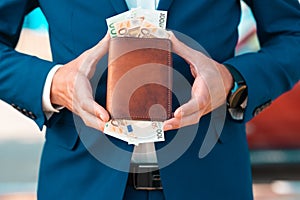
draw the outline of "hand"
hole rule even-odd
[[[103,131],[105,122],[109,121],[109,114],[104,108],[94,101],[92,94],[92,88],[89,80],[93,77],[98,61],[106,54],[108,50],[108,46],[110,38],[109,34],[106,35],[97,45],[90,49],[82,53],[80,56],[58,69],[53,78],[51,87],[50,96],[51,103],[65,107],[82,118],[82,119],[87,126]]]
[[[233,79],[230,73],[225,66],[209,58],[200,52],[193,49],[187,46],[183,43],[178,40],[172,32],[170,32],[170,39],[172,43],[172,47],[174,52],[187,61],[190,65],[191,72],[195,79],[192,88],[191,94],[191,98],[188,102],[176,109],[174,113],[174,117],[164,122],[164,130],[178,129],[178,128],[198,123],[201,117],[206,114],[210,112],[216,108],[224,104],[227,96],[233,84]]]

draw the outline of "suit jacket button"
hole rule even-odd
[[[253,116],[257,116],[259,113],[259,109],[258,108],[254,111]]]
[[[266,108],[271,105],[271,100],[270,100],[266,102],[255,109],[253,113],[253,116],[256,116]]]
[[[36,119],[36,117],[32,112],[28,112],[28,115],[31,117],[29,118]]]

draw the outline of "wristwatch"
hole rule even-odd
[[[244,79],[240,73],[232,66],[228,64],[224,64],[224,66],[228,69],[232,76],[234,81],[233,86],[227,98],[227,108],[231,116],[234,120],[243,120],[244,118],[244,113],[247,102],[248,92],[246,83]]]

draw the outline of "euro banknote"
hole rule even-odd
[[[129,144],[138,145],[142,143],[157,142],[165,141],[164,133],[163,128],[163,122],[151,121],[126,120],[125,120],[119,119],[121,120],[111,120],[105,124],[104,133],[111,136],[124,141],[128,143]]]
[[[167,11],[155,10],[150,10],[138,8],[137,9],[133,9],[111,17],[106,19],[107,24],[109,33],[112,38],[117,37],[136,37],[140,36],[139,32],[144,28],[145,23],[143,23],[144,21],[156,28],[160,29],[162,31],[161,32],[166,29],[167,21]],[[154,36],[161,36],[159,35],[151,34]],[[168,34],[164,34],[163,36],[164,36]],[[151,29],[150,32],[152,31]]]

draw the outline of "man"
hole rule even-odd
[[[123,156],[107,145],[104,134],[93,136],[93,132],[86,134],[84,128],[75,127],[72,112],[81,118],[87,126],[103,131],[105,122],[109,121],[109,114],[105,109],[106,87],[106,73],[100,78],[94,100],[89,79],[93,77],[94,71],[104,71],[106,66],[97,64],[108,51],[109,39],[105,19],[127,10],[131,6],[130,2],[112,0],[72,1],[56,0],[52,1],[42,0],[3,0],[0,4],[0,98],[34,120],[40,128],[47,124],[46,140],[41,162],[38,193],[39,199],[152,199],[253,199],[249,156],[245,133],[245,123],[262,110],[274,99],[284,92],[292,88],[300,76],[299,60],[300,50],[300,7],[297,0],[249,0],[245,1],[253,11],[256,21],[261,48],[260,52],[234,57],[234,49],[238,39],[237,28],[240,17],[240,1],[233,0],[221,1],[196,1],[160,0],[156,9],[168,11],[168,19],[167,28],[187,35],[200,44],[207,51],[211,58],[189,47],[178,40],[174,34],[170,33],[173,51],[181,57],[174,57],[174,68],[184,76],[192,85],[190,99],[184,104],[174,103],[174,117],[164,122],[166,142],[156,144],[157,149],[166,149],[174,136],[180,135],[175,129],[184,130],[185,137],[196,136],[180,157],[162,167],[168,155],[172,155],[176,149],[172,148],[166,153],[157,152],[157,157],[163,190],[149,187],[137,191],[131,183],[132,175],[99,161],[98,155],[103,153],[105,159],[118,159],[121,165],[129,168],[131,155]],[[48,20],[53,63],[15,52],[14,48],[18,40],[24,16],[39,5]],[[226,120],[215,121],[214,128],[223,123],[221,135],[213,149],[204,156],[199,156],[199,151],[210,125],[212,113],[228,100]],[[113,138],[108,138],[118,147],[133,152],[133,147]],[[181,93],[180,84],[174,80],[174,85]],[[189,132],[190,127],[196,127],[196,132]],[[97,155],[90,153],[96,147]],[[49,112],[57,112],[50,117]],[[230,90],[235,83],[237,88]],[[101,37],[105,37],[95,46]],[[151,183],[155,180],[145,180]]]

